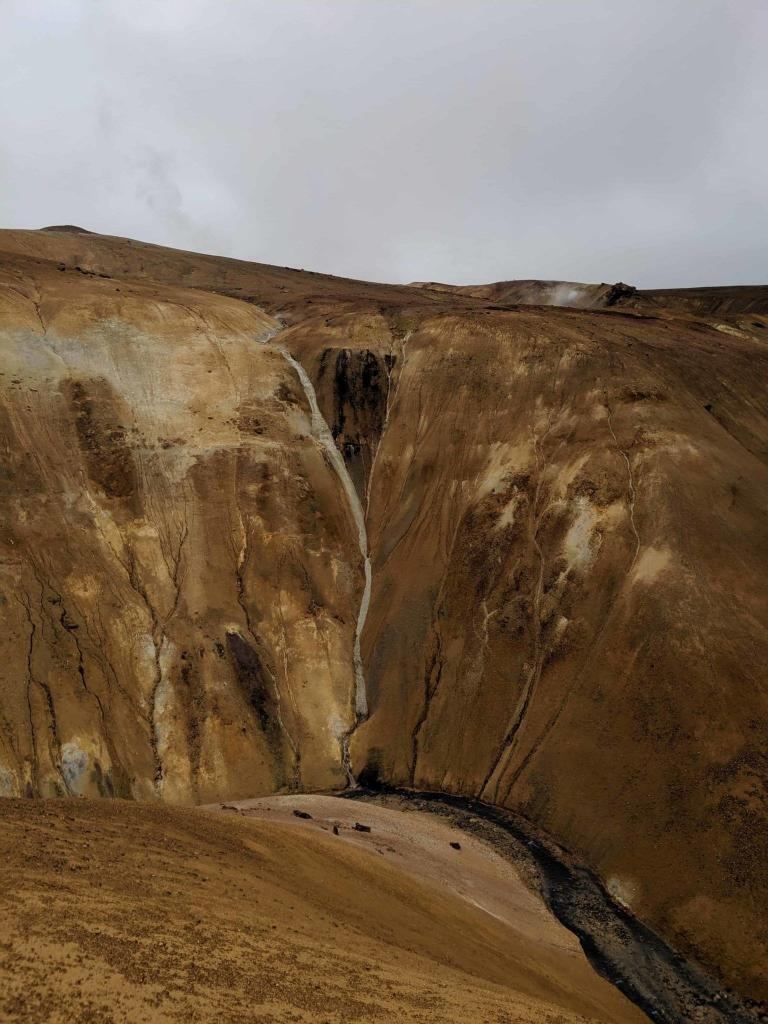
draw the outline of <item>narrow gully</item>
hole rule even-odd
[[[353,662],[355,681],[354,706],[355,719],[351,727],[341,735],[342,763],[349,785],[353,787],[357,784],[352,769],[349,748],[350,737],[356,726],[366,718],[368,713],[367,694],[361,650],[361,638],[370,603],[372,580],[372,573],[364,511],[356,489],[327,422],[321,413],[312,381],[302,365],[286,347],[273,341],[280,331],[278,330],[261,340],[261,344],[270,344],[286,361],[296,373],[310,407],[312,434],[326,452],[346,495],[348,505],[357,529],[359,550],[363,560],[364,572],[364,585],[357,617],[353,647]]]

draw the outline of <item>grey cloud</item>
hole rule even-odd
[[[0,220],[11,227],[67,222],[171,245],[382,280],[438,279],[464,282],[535,276],[576,280],[628,280],[643,286],[764,282],[768,222],[765,114],[768,102],[768,7],[749,0],[678,0],[674,3],[584,0],[310,0],[133,0],[4,0],[0,41]]]

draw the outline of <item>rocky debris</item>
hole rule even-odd
[[[677,1024],[693,1020],[702,1024],[752,1024],[765,1020],[763,1003],[743,998],[733,991],[723,993],[718,979],[705,973],[695,961],[685,959],[613,898],[598,878],[519,814],[462,797],[384,787],[380,792],[360,789],[344,794],[345,798],[432,813],[485,842],[512,863],[531,888],[539,894],[557,919],[578,937],[595,971],[612,983],[647,1014],[653,1024]]]
[[[626,299],[634,297],[637,293],[637,288],[622,282],[615,282],[609,289],[605,297],[605,306],[610,307],[616,305]]]

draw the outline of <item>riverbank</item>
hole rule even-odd
[[[538,893],[556,918],[578,938],[586,956],[600,976],[611,982],[656,1024],[679,1024],[690,1021],[699,1024],[752,1024],[768,1020],[768,1008],[743,1000],[672,950],[663,939],[635,918],[610,895],[599,879],[519,815],[473,799],[443,794],[392,789],[360,788],[343,793],[345,799],[400,809],[434,814],[464,833],[480,838],[515,865],[521,876]]]

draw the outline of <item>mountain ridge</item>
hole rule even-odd
[[[0,701],[0,786],[7,794],[119,796],[192,804],[300,789],[344,788],[343,736],[358,778],[481,798],[523,814],[588,865],[617,897],[675,946],[750,995],[766,996],[765,944],[760,937],[767,847],[764,784],[765,663],[768,461],[766,316],[731,298],[702,309],[623,304],[597,309],[497,303],[494,298],[364,282],[186,253],[90,233],[9,231],[0,235],[3,478],[1,588],[6,616]],[[371,602],[360,643],[370,714],[356,722],[354,648],[365,570],[349,500],[317,438],[306,388],[269,336],[305,371],[364,510],[372,572]]]

